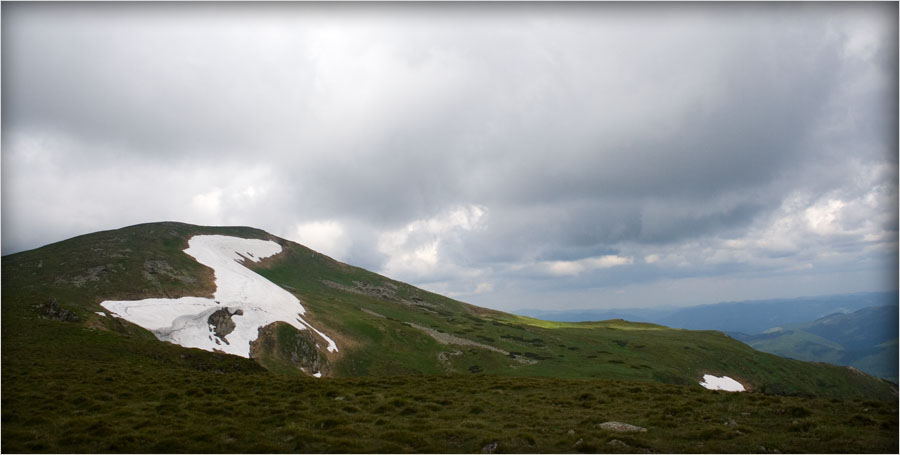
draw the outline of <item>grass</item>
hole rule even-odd
[[[877,401],[774,396],[757,393],[710,392],[697,387],[602,380],[500,377],[489,375],[408,375],[320,380],[272,374],[248,361],[234,357],[111,336],[96,336],[90,330],[63,322],[40,321],[54,329],[58,349],[4,343],[2,421],[4,451],[15,452],[425,452],[460,453],[480,452],[485,445],[498,441],[497,453],[573,452],[760,452],[759,447],[784,452],[897,452],[897,403]],[[647,433],[617,434],[599,429],[597,425],[612,419],[648,428]],[[609,445],[615,438],[628,446]]]
[[[307,309],[306,318],[338,341],[340,353],[321,352],[329,378],[318,380],[303,376],[280,346],[310,346],[289,326],[276,327],[261,362],[159,342],[146,330],[114,318],[96,315],[101,300],[209,294],[211,274],[182,252],[191,234],[214,233],[272,239],[267,233],[249,228],[207,228],[166,222],[97,233],[2,258],[2,446],[7,452],[477,452],[496,442],[496,452],[750,452],[778,450],[782,452],[897,452],[897,394],[886,382],[839,367],[795,361],[760,353],[717,332],[675,330],[656,325],[614,321],[583,323],[551,323],[471,306],[338,262],[299,245],[282,241],[284,253],[255,267],[258,272],[297,295]],[[707,391],[696,385],[703,373],[727,374],[753,387],[753,392],[737,394]],[[472,346],[444,345],[408,322],[508,351],[507,355]],[[609,419],[647,427],[647,433],[613,434],[596,427]],[[44,304],[53,297],[79,321],[48,320]]]
[[[307,318],[343,346],[338,356],[325,353],[326,371],[335,376],[437,374],[453,371],[520,377],[598,378],[694,385],[707,373],[732,376],[752,388],[772,393],[891,399],[896,396],[889,383],[831,365],[800,362],[757,351],[718,332],[676,330],[657,325],[616,320],[584,323],[562,323],[537,320],[472,306],[334,260],[302,246],[249,227],[209,228],[176,223],[154,223],[87,235],[3,258],[4,330],[18,331],[17,323],[37,316],[34,308],[52,298],[80,316],[82,324],[137,337],[153,338],[148,332],[127,323],[94,315],[103,300],[210,294],[213,290],[211,271],[183,252],[189,238],[196,234],[220,234],[275,240],[283,245],[283,253],[250,267],[299,297],[308,311]],[[443,363],[438,359],[442,352],[455,352],[459,347],[442,345],[408,322],[514,353],[511,357],[481,349],[466,348]],[[296,366],[284,362],[292,356],[268,351],[260,361],[274,371],[296,372]]]
[[[478,371],[497,376],[532,377],[597,378],[690,385],[697,383],[704,374],[730,375],[757,390],[773,393],[892,399],[897,396],[889,383],[836,366],[796,361],[757,351],[719,332],[678,330],[652,324],[627,322],[620,320],[580,323],[563,323],[537,320],[476,307],[424,291],[361,269],[339,263],[296,244],[286,244],[284,254],[253,268],[259,273],[296,294],[329,334],[352,340],[334,368],[339,376],[381,375]],[[422,332],[405,324],[410,322],[459,337],[493,346],[536,362],[529,364],[486,350],[439,344]],[[419,298],[429,306],[412,305],[364,294],[339,290],[323,284],[323,280],[350,285],[359,283],[396,288],[397,299]],[[441,366],[436,360],[440,352],[460,350],[462,355],[450,356],[449,365]]]

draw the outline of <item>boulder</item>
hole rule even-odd
[[[243,315],[242,310],[238,309],[231,313],[227,308],[223,308],[216,311],[209,316],[207,322],[212,327],[216,337],[228,344],[226,337],[229,334],[234,330],[236,326],[232,319],[232,316],[237,315]]]
[[[608,431],[629,433],[636,432],[645,432],[648,430],[645,428],[625,423],[613,421],[610,421],[599,424],[600,428]]]
[[[493,441],[482,448],[481,452],[487,454],[492,454],[496,451],[499,446],[499,441]]]

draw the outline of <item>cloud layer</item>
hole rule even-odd
[[[195,223],[252,225],[305,244],[337,258],[476,303],[503,309],[537,306],[572,307],[674,304],[895,288],[897,277],[897,6],[892,4],[710,5],[531,4],[491,5],[3,4],[2,237],[4,255],[90,231],[166,219]]]

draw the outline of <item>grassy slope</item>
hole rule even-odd
[[[590,380],[497,377],[481,375],[366,377],[319,380],[270,374],[247,360],[159,343],[143,343],[65,322],[37,321],[30,328],[47,333],[56,348],[49,350],[33,344],[28,336],[4,341],[3,360],[2,444],[4,452],[427,452],[476,453],[493,441],[499,442],[498,453],[632,452],[636,451],[740,453],[779,450],[783,452],[848,452],[897,453],[896,402],[772,396],[757,393],[735,394],[707,391],[697,387]],[[598,429],[597,424],[610,420],[622,421],[649,428],[647,433],[617,434]],[[615,438],[629,447],[609,445]]]
[[[537,320],[476,307],[433,294],[361,269],[343,264],[290,242],[284,254],[256,268],[258,272],[296,294],[328,333],[350,340],[337,361],[336,373],[343,376],[480,371],[494,375],[528,377],[596,378],[661,382],[676,384],[696,384],[705,373],[732,376],[758,390],[775,393],[814,394],[824,396],[865,396],[891,399],[893,395],[888,384],[868,376],[851,373],[845,368],[796,361],[757,351],[718,332],[677,330],[651,324],[611,321],[580,323],[562,323]],[[409,321],[459,337],[493,346],[538,361],[529,366],[499,353],[477,348],[441,345],[426,334],[405,324]],[[420,298],[431,307],[403,304],[373,296],[339,290],[324,284],[323,279],[352,287],[355,281],[385,288],[396,287],[398,298]],[[450,366],[437,362],[438,353],[460,350],[463,355],[449,356]]]
[[[209,294],[209,271],[181,252],[191,235],[208,232],[269,239],[265,232],[247,228],[207,228],[171,223],[139,226],[89,235],[3,258],[2,341],[2,443],[5,451],[390,451],[471,452],[496,439],[505,452],[629,451],[641,447],[670,452],[691,451],[746,452],[761,445],[786,451],[833,451],[896,452],[896,396],[871,376],[848,374],[846,369],[789,361],[757,352],[718,333],[671,330],[659,326],[612,321],[576,324],[548,323],[470,306],[395,282],[397,298],[421,298],[430,310],[327,287],[321,278],[353,286],[353,281],[383,283],[386,278],[337,262],[298,245],[285,243],[286,253],[262,265],[258,271],[300,295],[312,320],[341,343],[341,355],[332,359],[335,376],[370,376],[319,381],[269,373],[250,360],[162,343],[140,327],[94,314],[104,299]],[[730,374],[772,392],[818,392],[836,399],[723,394],[701,390],[692,379],[700,372]],[[415,322],[539,360],[529,366],[485,349],[443,345],[403,322]],[[79,316],[79,323],[42,319],[38,307],[52,296]],[[623,420],[652,429],[636,436],[609,435],[594,426],[602,420]],[[436,354],[459,349],[464,352],[442,365]],[[630,449],[606,445],[613,438],[629,443]]]
[[[749,337],[743,341],[757,350],[800,360],[826,362],[838,365],[849,365],[871,374],[897,382],[897,340],[890,341],[864,349],[847,350],[839,344],[803,330],[786,330],[782,333],[767,335],[758,335]]]
[[[844,348],[839,344],[816,335],[800,330],[784,330],[784,331],[768,334],[764,334],[747,337],[744,342],[758,350],[796,359],[811,361],[815,359],[831,363],[838,363],[844,355]]]
[[[308,310],[308,319],[334,337],[343,348],[337,356],[330,356],[333,376],[437,374],[449,372],[480,372],[503,376],[594,378],[696,384],[705,373],[729,375],[762,392],[892,398],[890,388],[881,381],[837,367],[793,361],[757,351],[718,332],[677,330],[651,324],[610,321],[590,323],[553,323],[480,308],[440,296],[334,260],[302,246],[251,228],[208,228],[175,223],[157,223],[88,235],[3,258],[3,307],[4,329],[36,316],[35,307],[52,296],[79,314],[87,326],[122,332],[134,337],[153,338],[146,331],[118,320],[95,315],[102,300],[156,296],[207,295],[212,291],[209,270],[182,252],[189,237],[198,233],[216,233],[277,240],[284,245],[284,253],[253,267],[263,275],[299,296]],[[519,359],[476,347],[443,345],[407,322],[505,350]],[[359,289],[359,283],[378,287],[375,296],[335,288]],[[460,352],[439,362],[440,352]],[[165,261],[164,267],[147,267]]]

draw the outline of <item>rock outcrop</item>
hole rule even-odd
[[[278,366],[299,369],[310,375],[321,374],[328,366],[327,358],[319,349],[316,339],[311,330],[298,330],[283,322],[276,322],[259,328],[257,340],[251,342],[250,357],[270,369],[279,369]]]
[[[223,308],[214,312],[208,317],[207,322],[211,327],[216,337],[227,344],[229,343],[226,337],[229,334],[234,330],[236,326],[231,316],[239,315],[243,315],[243,311],[239,309],[232,312],[227,308]]]
[[[608,431],[629,433],[634,432],[645,432],[648,430],[645,428],[625,423],[613,421],[608,421],[598,425],[600,428]]]
[[[79,318],[77,314],[61,306],[60,304],[55,298],[51,297],[43,304],[36,307],[41,316],[48,319],[69,322],[78,322]]]

